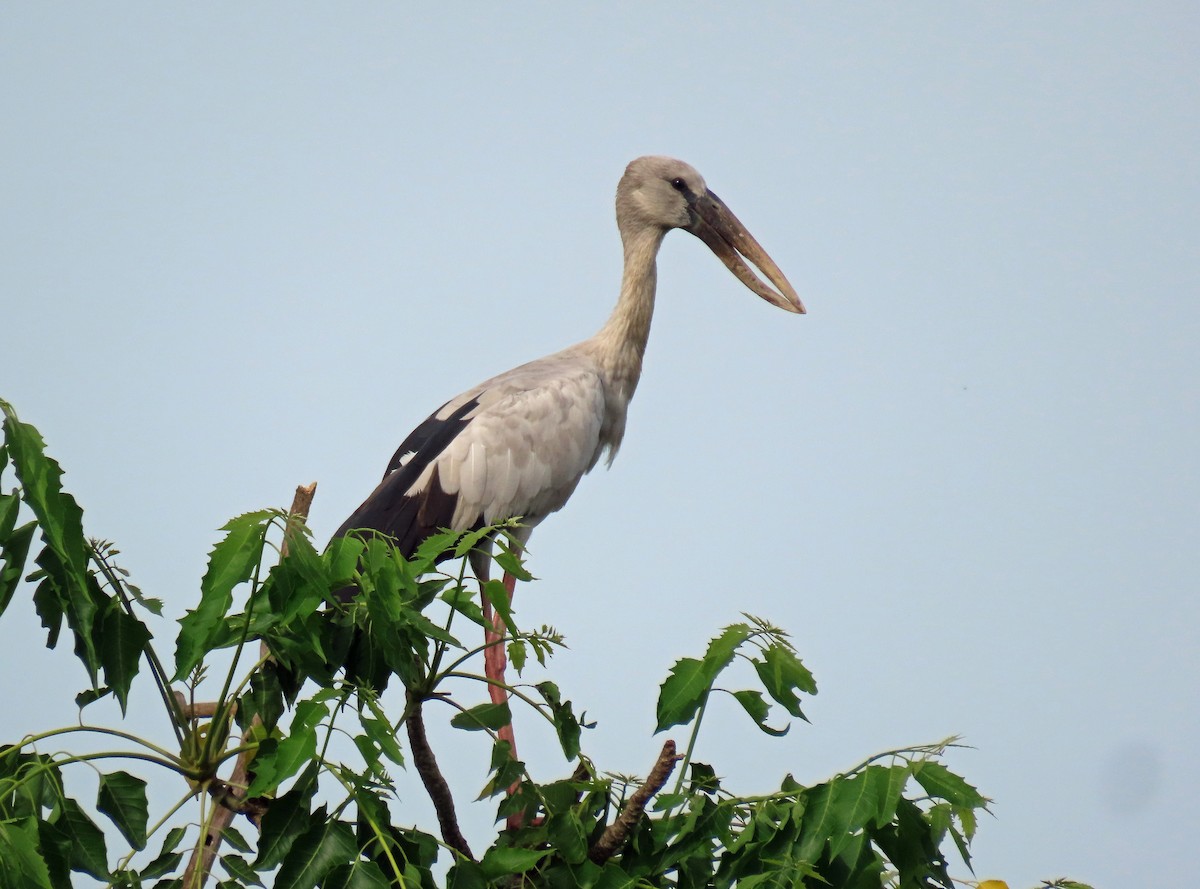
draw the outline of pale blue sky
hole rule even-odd
[[[1191,885],[1196,833],[1200,498],[1197,344],[1200,340],[1200,12],[1190,3],[649,5],[460,7],[134,4],[57,6],[23,3],[0,10],[0,394],[42,430],[88,516],[88,533],[117,540],[136,579],[177,617],[192,602],[217,527],[239,511],[287,503],[295,483],[320,481],[311,524],[322,541],[373,486],[400,438],[442,400],[491,374],[589,335],[610,311],[621,269],[611,196],[626,161],[642,153],[670,153],[694,164],[791,277],[811,314],[789,317],[745,291],[694,238],[672,234],[660,260],[659,309],[627,439],[612,472],[597,472],[531,541],[536,584],[518,591],[522,618],[559,627],[572,645],[555,666],[564,691],[601,723],[584,743],[604,767],[638,773],[654,759],[653,698],[670,665],[747,610],[787,627],[822,688],[786,740],[761,737],[735,709],[714,710],[699,752],[747,793],[768,790],[786,771],[816,781],[881,749],[962,733],[975,748],[950,760],[996,802],[975,843],[977,874],[1022,886],[1065,873],[1106,887]],[[0,623],[9,704],[0,715],[0,739],[71,720],[81,673],[67,652],[45,654],[31,606],[22,601]],[[522,745],[557,776],[551,745],[528,720]],[[483,773],[466,764],[450,778],[464,797],[477,791]],[[145,698],[130,720],[157,731],[162,721]]]

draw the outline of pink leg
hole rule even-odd
[[[489,681],[488,685],[491,701],[495,704],[508,703],[508,693],[504,687],[507,662],[505,648],[506,628],[501,616],[495,613],[491,604],[485,597],[482,604],[485,619],[491,626],[485,628],[485,674]],[[497,730],[498,737],[509,743],[512,759],[518,758],[513,729],[511,722]],[[511,603],[514,597],[516,578],[506,572],[502,581]],[[517,830],[524,824],[521,814],[509,815],[507,822],[508,829]],[[517,791],[519,784],[515,783],[507,789],[510,796]],[[519,556],[519,550],[513,550]]]
[[[491,628],[485,628],[485,641],[488,646],[485,651],[485,674],[489,680],[489,691],[492,702],[500,705],[509,701],[507,692],[504,687],[507,662],[505,647],[506,629],[502,618],[496,613],[486,598],[483,603],[484,618],[492,624]],[[511,724],[501,728],[498,732],[500,738],[509,742],[513,758],[518,758]],[[516,579],[506,572],[503,578],[503,584],[511,602],[514,594]]]

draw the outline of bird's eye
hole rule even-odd
[[[684,192],[687,188],[687,184],[682,178],[676,177],[669,182],[674,189],[680,192]]]

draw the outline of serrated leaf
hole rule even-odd
[[[479,801],[507,791],[515,783],[520,781],[523,775],[524,764],[514,758],[510,742],[503,740],[498,740],[493,743],[489,767],[490,777],[478,796]],[[506,802],[512,802],[514,798],[510,797]]]
[[[469,859],[457,858],[454,865],[448,872],[448,889],[486,889],[488,882],[479,864]]]
[[[809,788],[804,794],[804,809],[798,856],[806,861],[813,862],[817,860],[826,844],[837,831],[837,815],[831,786],[827,783]]]
[[[486,626],[485,620],[475,594],[465,586],[453,586],[441,594],[441,598],[451,607],[481,627]]]
[[[829,836],[829,854],[831,858],[839,857],[860,833],[861,829],[877,818],[881,807],[880,792],[886,790],[886,785],[881,786],[879,779],[875,777],[884,767],[869,767],[864,771],[833,779],[830,783],[832,794],[832,814],[836,828]]]
[[[273,801],[263,818],[258,844],[258,855],[253,865],[256,869],[266,871],[278,866],[290,850],[297,838],[309,830],[315,819],[310,810],[311,800],[316,788],[316,769],[315,764],[298,780],[295,787]]]
[[[527,570],[519,557],[506,547],[503,541],[498,539],[496,543],[496,550],[493,555],[494,562],[505,572],[519,582],[529,582],[535,579],[533,575]]]
[[[877,808],[867,826],[879,829],[889,824],[896,818],[896,809],[901,799],[904,788],[911,774],[910,767],[906,765],[895,765],[891,766],[871,765],[865,771],[865,778],[870,786],[870,792],[878,801]]]
[[[750,637],[754,632],[749,625],[742,623],[737,623],[724,628],[720,635],[711,640],[705,654],[703,661],[710,682],[715,680],[716,676],[731,662],[738,647]]]
[[[235,587],[251,578],[262,556],[267,529],[277,513],[271,509],[242,515],[228,522],[222,529],[227,532],[210,553],[208,566],[201,583],[201,600],[196,609],[188,611],[180,621],[180,631],[177,638],[175,680],[182,680],[203,658],[222,629],[225,617],[232,605],[232,592]]]
[[[525,666],[527,658],[527,647],[524,641],[520,639],[511,639],[507,645],[508,660],[518,675],[521,675]]]
[[[16,889],[51,889],[50,874],[46,863],[39,851],[37,820],[31,817],[20,822],[12,821],[0,821],[0,886]]]
[[[85,690],[77,694],[74,699],[77,707],[81,710],[92,703],[103,698],[112,693],[112,688],[105,687],[95,688]]]
[[[71,868],[85,872],[101,880],[107,880],[109,873],[107,863],[107,852],[103,834],[99,828],[82,810],[74,800],[68,798],[61,800],[55,823],[71,840]]]
[[[758,727],[763,732],[776,737],[781,737],[787,734],[791,727],[785,725],[782,729],[777,729],[768,725],[766,721],[769,714],[769,706],[760,692],[749,690],[729,692],[742,706]]]
[[[96,809],[110,818],[118,829],[134,849],[140,850],[145,847],[148,812],[145,781],[123,771],[101,774]]]
[[[184,853],[176,851],[161,853],[141,870],[139,876],[144,880],[167,875],[177,870]]]
[[[227,854],[220,857],[221,864],[230,875],[242,883],[260,887],[264,885],[256,872],[245,859],[237,855]]]
[[[579,755],[580,747],[581,726],[580,721],[573,713],[573,706],[570,701],[563,701],[557,685],[549,681],[538,683],[535,687],[550,708],[550,714],[564,755],[567,760],[573,760]]]
[[[274,739],[268,739],[260,745],[259,753],[253,761],[254,779],[246,792],[249,797],[260,796],[270,792],[313,760],[316,754],[316,728],[328,715],[328,705],[318,700],[309,700],[298,703],[286,737],[273,744]]]
[[[379,719],[370,717],[361,717],[360,721],[367,735],[378,746],[380,750],[390,761],[400,766],[404,766],[404,758],[403,753],[389,723]]]
[[[360,861],[350,864],[340,865],[331,870],[322,885],[322,889],[386,889],[397,884],[390,882],[378,865],[373,861]],[[418,889],[419,884],[412,886],[412,889]]]
[[[451,725],[456,728],[470,731],[489,730],[497,730],[511,723],[511,712],[508,703],[484,703],[458,713],[451,719]]]
[[[310,889],[318,884],[334,867],[358,859],[358,848],[351,825],[338,820],[323,820],[308,831],[295,843],[282,863],[274,883],[274,889]]]
[[[769,696],[787,710],[794,717],[806,719],[800,707],[797,691],[816,695],[817,689],[813,676],[790,649],[778,643],[771,643],[762,653],[762,659],[752,658],[752,662]]]
[[[188,831],[186,827],[177,827],[170,830],[164,839],[163,844],[160,850],[160,855],[176,850]]]
[[[485,853],[480,865],[485,875],[493,879],[499,877],[524,873],[536,866],[539,862],[549,854],[549,850],[535,850],[494,846]]]
[[[559,855],[570,864],[580,864],[587,858],[588,850],[587,833],[578,813],[569,809],[560,815],[550,818],[547,824],[547,832],[550,841]]]
[[[439,561],[444,554],[452,551],[461,536],[459,533],[443,529],[422,541],[407,562],[413,572],[418,575],[427,572]]]
[[[242,834],[235,827],[229,826],[222,831],[222,837],[225,843],[231,848],[239,852],[248,853],[252,852],[252,847]]]
[[[19,528],[7,530],[0,538],[0,547],[2,551],[3,563],[0,567],[0,614],[4,613],[22,580],[30,546],[36,526],[36,522],[30,521]],[[11,506],[12,518],[15,519],[18,503],[17,495],[13,494],[0,496],[0,503],[6,507]]]
[[[120,706],[122,715],[126,713],[128,693],[133,680],[139,671],[141,658],[151,638],[151,633],[144,623],[113,603],[106,611],[100,626],[99,653],[106,683],[113,692]]]
[[[918,783],[932,796],[945,800],[955,806],[967,807],[972,809],[985,806],[988,801],[974,787],[940,763],[930,760],[912,764],[912,772]]]
[[[47,866],[50,876],[51,884],[56,887],[71,885],[72,853],[73,846],[71,835],[57,825],[43,819],[37,822],[39,850]]]
[[[493,579],[487,581],[482,588],[483,597],[495,608],[495,613],[501,617],[510,635],[516,636],[519,632],[512,618],[511,601],[507,590],[501,581]]]
[[[6,449],[22,487],[22,496],[36,518],[45,546],[35,561],[46,575],[39,590],[44,598],[38,609],[44,623],[51,616],[49,646],[57,641],[57,619],[64,615],[76,638],[76,653],[87,670],[91,683],[96,684],[99,660],[94,644],[98,605],[88,569],[88,551],[82,529],[82,510],[71,495],[63,491],[61,482],[63,473],[58,463],[46,455],[44,441],[33,426],[20,422],[10,404],[0,399]],[[48,594],[57,599],[57,609],[50,610],[44,600]],[[49,592],[41,592],[49,583]]]
[[[249,727],[254,718],[258,718],[268,732],[273,730],[282,716],[285,707],[282,687],[279,677],[279,668],[273,661],[269,661],[251,675],[249,690],[239,698],[239,705],[235,717],[239,726],[244,730]]]
[[[720,790],[720,780],[714,768],[710,764],[694,761],[690,764],[689,791],[693,793],[705,793],[711,795]]]
[[[700,660],[685,657],[676,662],[665,682],[661,685],[656,709],[657,719],[656,733],[673,726],[690,722],[706,699],[711,683]]]

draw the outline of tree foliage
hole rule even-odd
[[[5,418],[0,473],[0,613],[7,609],[26,576],[51,649],[68,632],[87,687],[75,698],[81,709],[111,695],[124,713],[135,678],[150,676],[167,714],[165,737],[154,739],[88,722],[29,734],[0,747],[0,889],[65,886],[79,873],[114,887],[193,887],[204,883],[210,863],[219,886],[337,887],[622,889],[626,887],[952,887],[948,855],[970,866],[969,848],[987,798],[941,761],[948,742],[881,753],[821,782],[804,784],[788,774],[772,794],[745,797],[727,788],[715,767],[695,760],[696,739],[713,696],[730,696],[760,731],[783,736],[817,685],[781,629],[748,614],[713,637],[701,657],[679,659],[659,688],[658,731],[681,727],[688,739],[682,755],[669,740],[644,779],[606,773],[582,751],[586,719],[551,681],[510,686],[511,702],[539,716],[559,741],[567,777],[538,784],[496,732],[511,719],[509,706],[465,701],[462,680],[485,681],[475,670],[485,618],[466,573],[466,555],[494,534],[501,568],[528,576],[504,542],[505,527],[431,537],[408,559],[381,537],[351,535],[318,552],[300,518],[279,510],[262,510],[230,520],[211,553],[195,606],[179,621],[170,668],[161,659],[148,621],[160,618],[161,602],[143,595],[117,563],[114,545],[85,537],[82,510],[62,487],[60,466],[47,456],[40,435],[0,401]],[[509,824],[477,855],[456,832],[455,808],[424,735],[423,704],[432,699],[453,707],[452,727],[488,736],[489,776],[478,798]],[[518,627],[501,583],[483,591],[507,623],[507,657],[519,669],[532,660],[544,665],[563,640],[554,629]],[[415,766],[436,802],[438,827],[411,827],[396,796],[392,772]],[[87,805],[71,790],[70,771],[84,762],[100,769],[98,798]],[[81,733],[104,738],[117,746],[102,753],[55,753]],[[178,802],[164,812],[150,811],[148,780],[178,788]],[[394,681],[404,688],[400,713],[386,710],[379,693]],[[749,664],[752,688],[726,688],[737,661]],[[348,756],[334,753],[334,737],[349,736]],[[351,585],[358,591],[347,603],[337,593]],[[210,677],[209,664],[230,664]]]

